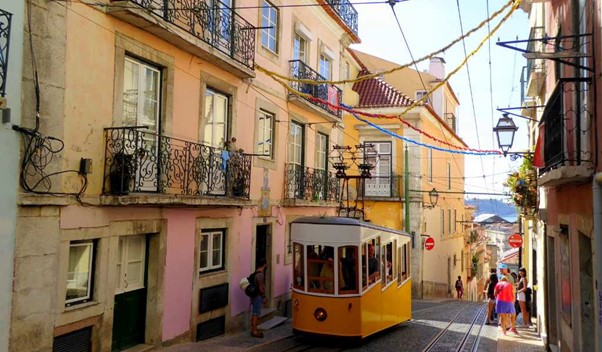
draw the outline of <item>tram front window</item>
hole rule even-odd
[[[357,260],[358,246],[347,246],[338,248],[339,268],[339,294],[349,294],[358,293],[358,279],[357,270],[358,264]]]
[[[327,293],[334,293],[334,247],[328,246],[323,246],[311,245],[307,247],[308,284],[308,291],[312,292]]]
[[[304,252],[303,245],[298,243],[293,243],[293,252],[294,274],[294,282],[293,284],[294,288],[304,290],[305,288],[305,284],[304,261]]]

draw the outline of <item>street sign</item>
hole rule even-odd
[[[508,238],[508,241],[511,247],[515,248],[519,248],[521,247],[523,243],[523,239],[521,235],[517,233],[515,233]]]
[[[428,250],[432,250],[434,248],[435,244],[435,242],[433,238],[432,237],[428,237],[425,241],[425,249]]]

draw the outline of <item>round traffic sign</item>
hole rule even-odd
[[[435,242],[433,238],[432,237],[428,237],[425,241],[425,249],[428,250],[432,250],[434,248],[435,244]]]
[[[508,238],[508,241],[511,247],[516,248],[518,248],[522,246],[523,240],[522,236],[520,234],[516,233],[515,233]]]

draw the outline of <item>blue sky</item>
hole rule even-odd
[[[504,41],[529,38],[528,15],[518,8],[512,16],[475,55],[468,60],[472,90],[472,100],[466,66],[451,78],[450,82],[460,101],[459,120],[459,134],[471,148],[486,149],[499,149],[491,128],[502,115],[495,108],[520,106],[520,73],[526,61],[518,52],[495,45],[498,40]],[[458,2],[465,33],[487,18],[487,5],[491,14],[505,5],[508,0],[410,0],[397,3],[394,8],[414,58],[419,58],[445,46],[461,35],[460,18],[458,14]],[[359,34],[363,43],[352,47],[403,65],[410,62],[411,57],[389,5],[381,3],[355,6],[359,13]],[[521,162],[498,156],[475,157],[467,155],[465,164],[466,192],[504,192],[503,182],[510,171],[517,168]],[[446,61],[446,73],[450,72],[460,64],[466,56],[461,42],[442,55]],[[523,150],[527,148],[526,122],[515,118],[515,122],[519,127],[512,150]],[[466,53],[472,52],[487,34],[487,26],[466,39]],[[428,69],[428,62],[418,63],[418,70]],[[501,20],[502,15],[491,23],[491,29]],[[475,196],[485,198],[490,196]]]

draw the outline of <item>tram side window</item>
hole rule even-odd
[[[349,294],[358,293],[358,278],[357,271],[358,265],[357,258],[358,246],[345,246],[343,247],[339,247],[338,251],[339,265],[339,294]]]
[[[388,243],[383,246],[382,255],[382,270],[383,284],[387,284],[393,280],[393,243]]]
[[[297,243],[293,243],[293,252],[294,274],[294,281],[293,286],[294,288],[304,290],[305,288],[305,284],[304,261],[304,249],[302,244]]]
[[[397,279],[398,277],[399,267],[398,262],[399,264],[400,257],[398,253],[397,252],[398,244],[397,240],[394,240],[393,243],[391,252],[393,256],[392,265],[392,279]]]
[[[368,242],[363,244],[363,256],[362,260],[363,264],[363,287],[366,288],[380,279],[380,257],[378,252],[380,251],[380,238],[376,238],[368,241]]]
[[[334,248],[330,246],[325,246],[311,245],[307,247],[308,284],[309,283],[308,289],[310,292],[329,293],[334,293]]]
[[[401,272],[401,281],[406,280],[409,276],[409,267],[408,262],[409,258],[408,253],[408,248],[409,248],[408,244],[404,244],[402,247],[402,251]]]
[[[404,256],[402,255],[403,251],[403,246],[399,246],[401,247],[398,247],[397,252],[398,256],[397,257],[397,264],[396,266],[398,270],[397,269],[397,274],[398,284],[401,284],[403,280],[402,275],[402,271],[403,273],[402,267],[404,260]]]

